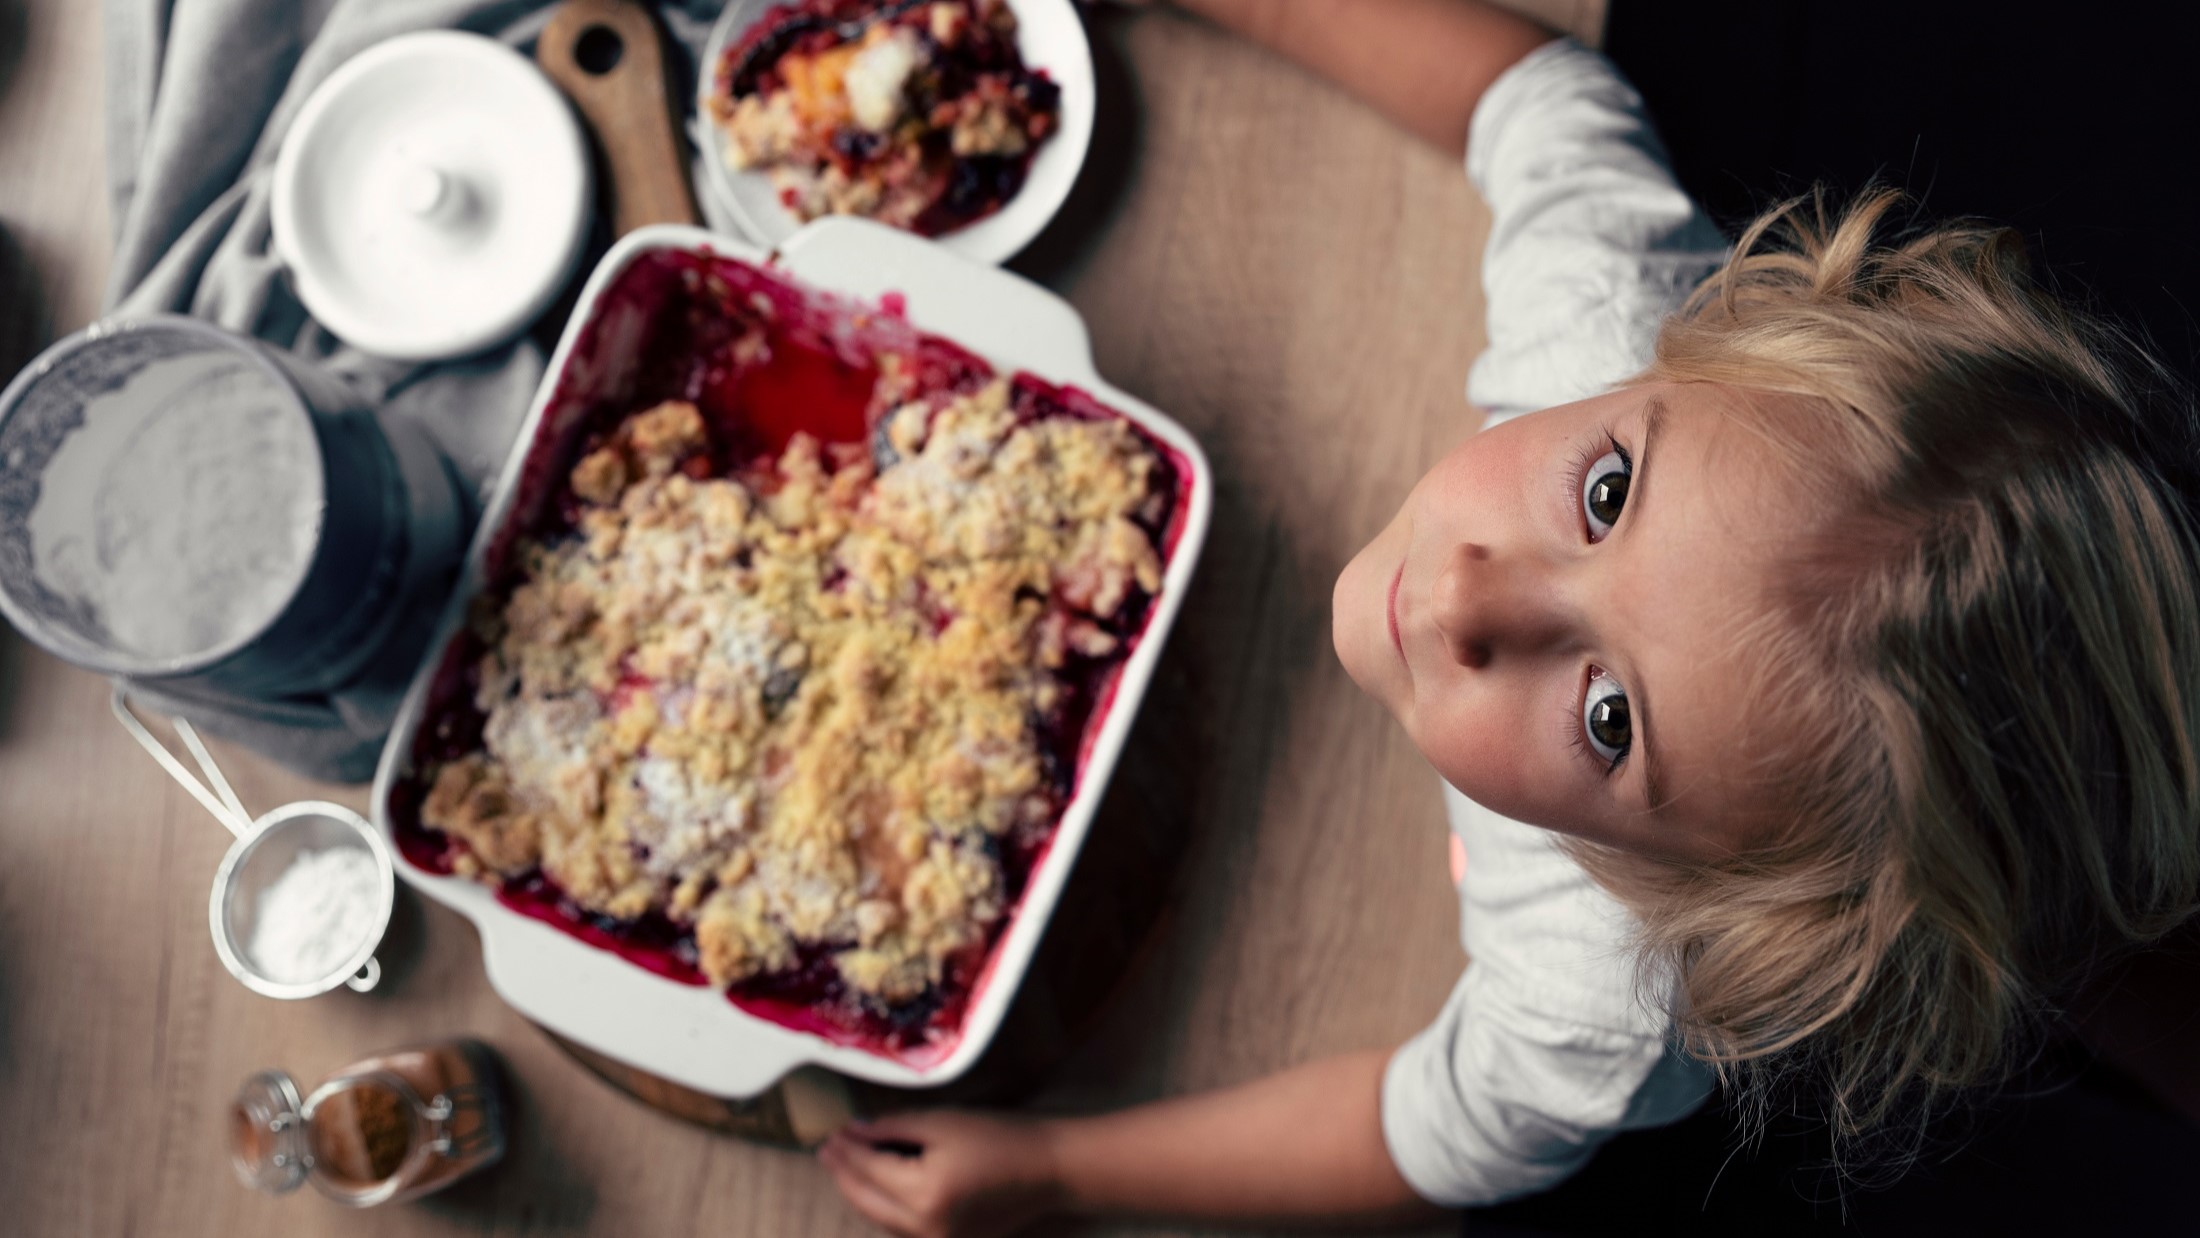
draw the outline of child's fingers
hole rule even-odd
[[[865,1146],[904,1158],[920,1157],[937,1135],[933,1122],[927,1120],[927,1115],[904,1115],[849,1123],[843,1132]]]
[[[840,1133],[820,1147],[819,1157],[830,1165],[836,1164],[863,1178],[883,1191],[905,1200],[917,1200],[928,1178],[936,1176],[922,1160],[876,1147],[855,1136]]]
[[[860,1137],[848,1136],[841,1144],[834,1155],[875,1185],[901,1199],[915,1201],[924,1199],[928,1188],[936,1185],[938,1170],[920,1158],[895,1151],[891,1142],[884,1147],[869,1143]]]
[[[847,1145],[829,1141],[818,1152],[819,1161],[833,1177],[837,1187],[852,1206],[870,1221],[898,1234],[911,1235],[922,1233],[915,1212],[894,1193],[872,1178],[865,1168],[854,1161]]]
[[[836,1172],[857,1175],[884,1189],[888,1185],[878,1180],[870,1164],[877,1154],[863,1141],[845,1133],[836,1133],[818,1148],[817,1155],[820,1162]]]
[[[928,1238],[928,1231],[922,1228],[912,1213],[887,1193],[862,1178],[836,1177],[836,1184],[851,1207],[874,1224],[902,1238]]]
[[[852,1121],[844,1128],[844,1132],[868,1143],[894,1142],[918,1144],[923,1143],[931,1125],[924,1114],[896,1114],[877,1118]]]

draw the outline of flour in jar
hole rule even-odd
[[[263,629],[279,615],[309,568],[319,538],[324,494],[313,428],[278,380],[233,356],[204,353],[161,360],[86,404],[83,423],[60,445],[41,477],[39,497],[27,522],[39,582],[94,621],[117,651],[152,660],[185,659],[231,647]]]

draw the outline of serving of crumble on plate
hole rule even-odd
[[[873,0],[803,0],[769,7],[718,59],[709,109],[734,170],[768,172],[784,207],[801,221],[829,214],[853,214],[926,235],[938,235],[996,211],[1020,189],[1033,157],[1059,124],[1060,90],[1046,75],[1025,66],[1016,46],[1017,18],[1005,0],[932,0],[912,5]],[[869,23],[855,40],[843,38],[842,24]]]
[[[1094,109],[1091,52],[1070,0],[734,0],[724,11],[705,54],[695,128],[710,199],[750,239],[773,245],[805,221],[831,215],[862,217],[942,241],[981,261],[1003,261],[1037,233],[1066,197],[1089,145]]]

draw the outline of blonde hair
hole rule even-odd
[[[1900,194],[1879,190],[1834,215],[1820,195],[1788,202],[1749,227],[1729,261],[1663,329],[1647,380],[1714,383],[1802,399],[1740,403],[1739,422],[1777,445],[1807,482],[1796,499],[1844,511],[1785,574],[1749,631],[1757,708],[1782,730],[1778,764],[1760,772],[1783,806],[1758,850],[1716,863],[1651,862],[1583,848],[1584,863],[1640,916],[1646,962],[1677,981],[1684,1041],[1759,1107],[1809,1083],[1843,1137],[1912,1129],[1951,1095],[2007,1077],[2075,983],[2112,953],[2156,939],[2191,914],[2200,895],[2200,542],[2192,509],[2200,447],[2182,386],[2121,336],[2066,309],[2035,285],[2015,234],[1972,225],[1903,232]]]

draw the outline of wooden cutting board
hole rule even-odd
[[[615,238],[650,223],[696,224],[699,219],[688,174],[687,152],[676,121],[686,107],[672,96],[664,34],[647,6],[634,0],[567,0],[554,11],[537,43],[536,62],[572,101],[594,136],[605,173],[603,188]]]

